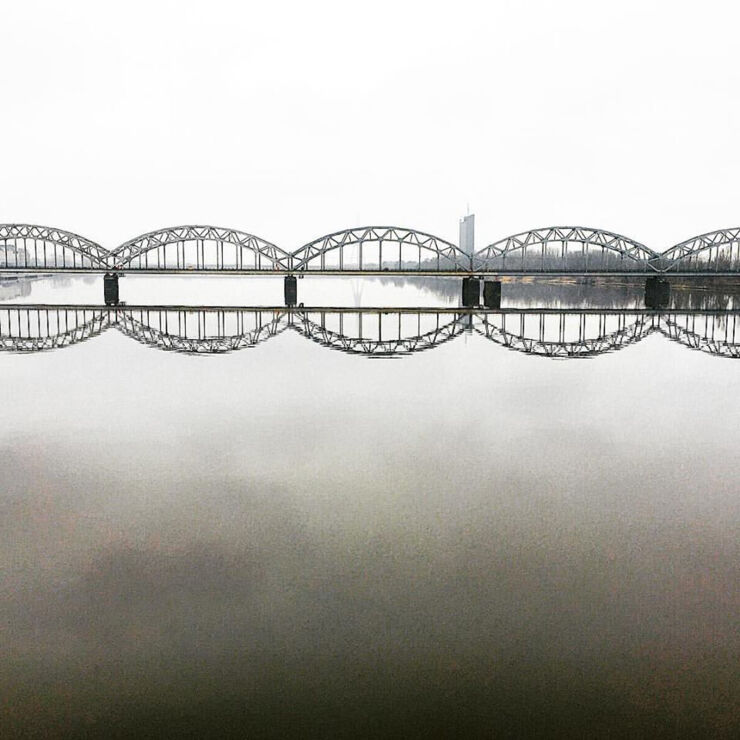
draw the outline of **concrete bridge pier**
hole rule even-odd
[[[480,305],[480,300],[481,280],[475,277],[464,277],[462,283],[462,303],[463,307],[475,307]]]
[[[115,273],[105,273],[104,278],[104,301],[107,306],[115,306],[119,304],[119,275]]]
[[[483,304],[485,308],[492,309],[499,309],[501,306],[501,293],[502,285],[501,281],[485,280],[483,287]]]
[[[668,281],[657,277],[650,277],[646,279],[645,288],[645,306],[649,309],[657,309],[666,307],[670,299],[670,285]]]
[[[284,301],[286,306],[295,306],[297,303],[297,277],[289,275],[284,278]]]

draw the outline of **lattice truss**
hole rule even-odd
[[[661,266],[663,271],[706,272],[740,272],[740,228],[733,228],[710,232],[679,243],[661,255]]]
[[[471,257],[454,244],[429,234],[411,229],[388,226],[369,226],[340,231],[319,238],[305,245],[292,254],[292,269],[298,271],[322,270],[355,271],[373,270],[470,272],[472,266]]]
[[[236,271],[309,272],[313,270],[335,272],[438,272],[442,273],[507,272],[545,273],[550,272],[642,272],[647,274],[678,272],[740,273],[740,227],[715,231],[687,240],[660,254],[625,236],[599,229],[576,226],[545,227],[508,236],[469,256],[453,243],[421,231],[393,226],[369,226],[339,231],[314,240],[291,253],[253,234],[214,226],[181,226],[149,232],[125,243],[110,252],[98,244],[73,233],[54,228],[20,224],[0,224],[0,270],[110,270]]]
[[[547,272],[631,271],[640,272],[652,272],[656,270],[653,262],[660,256],[647,247],[626,237],[611,232],[583,227],[569,226],[565,227],[550,227],[523,232],[498,241],[478,251],[474,258],[475,269],[483,270]]]
[[[277,246],[251,234],[230,229],[208,226],[181,226],[151,232],[124,243],[109,254],[108,263],[112,269],[158,269],[216,271],[243,270],[270,270],[287,271],[289,255]]]
[[[109,252],[98,244],[73,233],[49,227],[21,224],[1,224],[0,229],[0,269],[44,268],[65,269],[106,269],[108,262]]]
[[[192,354],[217,354],[253,347],[289,329],[323,346],[352,354],[374,357],[399,357],[431,349],[450,341],[469,330],[511,350],[548,357],[561,358],[591,357],[625,348],[656,332],[695,350],[726,357],[740,357],[740,321],[737,313],[657,313],[527,312],[441,312],[377,311],[325,312],[296,309],[140,310],[113,308],[104,310],[25,307],[0,308],[0,351],[31,352],[67,347],[86,340],[113,328],[147,346]]]

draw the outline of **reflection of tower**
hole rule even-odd
[[[353,295],[354,305],[356,307],[360,307],[362,304],[362,298],[364,283],[360,280],[354,280],[354,278],[351,282],[351,286]]]
[[[472,256],[474,252],[474,214],[469,214],[459,221],[459,245],[461,250],[467,254]]]
[[[468,214],[459,222],[459,246],[462,252],[470,257],[470,268],[472,271],[474,250],[474,214]],[[472,307],[480,305],[480,279],[470,274],[468,277],[464,277],[462,283],[462,305],[465,307]]]

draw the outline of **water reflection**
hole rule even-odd
[[[63,352],[1,353],[0,498],[0,737],[737,737],[739,522],[737,467],[740,365],[713,360],[737,347],[733,293],[705,285],[673,290],[669,308],[645,311],[642,284],[506,283],[502,311],[463,310],[458,305],[460,282],[430,281],[428,287],[385,281],[304,280],[300,296],[327,299],[290,310],[278,305],[279,281],[126,279],[124,297],[136,305],[100,307],[101,283],[33,281],[30,293],[0,305],[3,343],[20,352],[80,345]],[[604,354],[592,362],[535,361],[530,355],[585,357]],[[205,308],[188,305],[188,295],[202,290]],[[407,357],[405,362],[363,362],[364,357]]]
[[[220,354],[257,346],[289,329],[320,345],[350,354],[378,357],[398,357],[432,349],[471,331],[498,345],[528,354],[559,358],[592,357],[628,347],[655,332],[688,347],[724,357],[740,356],[739,312],[690,310],[662,312],[649,310],[557,309],[538,308],[497,310],[362,308],[364,309],[257,307],[169,307],[43,306],[7,304],[0,309],[0,351],[35,352],[71,346],[114,329],[142,344],[160,349],[191,354]]]

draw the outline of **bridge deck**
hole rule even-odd
[[[488,315],[517,314],[527,315],[536,314],[561,315],[577,314],[590,315],[638,315],[653,316],[669,314],[673,315],[740,316],[740,308],[730,309],[664,308],[660,309],[636,308],[592,308],[512,307],[489,309],[481,307],[469,308],[450,306],[399,307],[377,306],[358,307],[338,306],[303,306],[287,307],[283,305],[191,305],[169,304],[122,304],[118,305],[57,303],[53,304],[25,303],[0,303],[0,311],[15,310],[106,311],[111,312],[142,311],[239,312],[251,311],[258,312],[303,313],[421,314]]]
[[[571,277],[605,277],[716,278],[740,278],[740,271],[670,271],[662,272],[654,270],[608,271],[568,271],[512,270],[437,271],[433,270],[331,270],[327,269],[293,270],[235,269],[214,269],[123,268],[114,270],[98,268],[45,268],[23,267],[0,267],[0,277],[4,274],[21,275],[82,274],[153,275],[165,275],[254,276],[268,277],[339,276],[359,277],[363,276],[422,277],[489,277],[493,278],[508,277],[546,277],[550,278]]]

